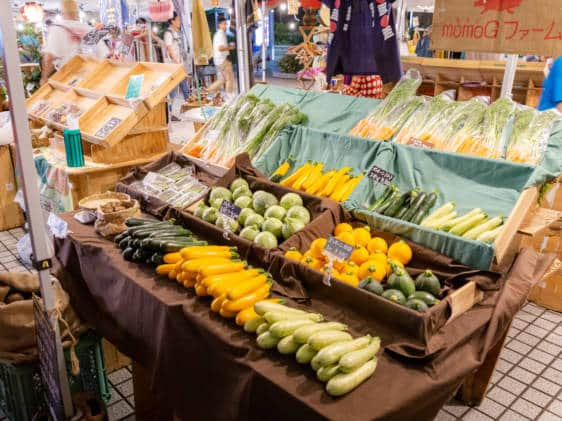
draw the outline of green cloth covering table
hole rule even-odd
[[[290,155],[296,158],[295,169],[309,160],[324,162],[324,171],[348,166],[354,168],[354,173],[367,172],[375,165],[395,175],[394,182],[404,193],[418,186],[428,192],[436,190],[440,193],[434,209],[449,201],[456,202],[458,214],[463,214],[479,206],[492,217],[502,215],[507,217],[513,209],[520,195],[535,171],[534,167],[503,161],[486,159],[418,148],[387,142],[380,142],[320,131],[304,127],[292,127],[284,131],[262,157],[254,162],[257,169],[269,176]],[[464,264],[484,270],[490,269],[494,255],[494,246],[461,238],[444,232],[428,229],[399,220],[364,210],[386,189],[384,185],[376,184],[366,176],[343,206],[355,213],[357,217],[380,229],[400,235],[427,246]]]

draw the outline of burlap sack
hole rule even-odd
[[[32,360],[37,356],[35,326],[33,308],[33,302],[31,298],[31,293],[39,294],[39,279],[34,275],[27,273],[16,273],[2,272],[0,276],[0,359],[16,363]],[[68,294],[63,290],[58,281],[54,280],[52,284],[57,308],[60,313],[60,328],[63,341],[69,342],[71,334],[76,337],[82,332],[86,330],[70,306]],[[14,296],[19,299],[12,300]]]

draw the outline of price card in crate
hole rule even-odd
[[[233,221],[236,221],[240,215],[242,209],[231,202],[226,200],[223,200],[219,208],[219,214],[220,214]],[[229,233],[231,232],[229,226],[225,229],[224,238],[229,240]]]
[[[335,238],[332,236],[328,238],[328,239],[323,251],[324,256],[328,259],[328,268],[325,272],[323,280],[323,283],[329,286],[331,285],[330,280],[333,270],[333,264],[335,261],[338,262],[344,261],[349,259],[354,249],[353,246]]]
[[[380,184],[387,186],[394,180],[395,176],[391,173],[375,165],[371,169],[368,174],[368,177],[372,180]]]

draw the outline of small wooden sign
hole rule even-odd
[[[99,138],[106,138],[122,121],[121,119],[116,117],[112,117],[96,132],[95,136]]]

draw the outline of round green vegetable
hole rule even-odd
[[[209,197],[210,201],[218,199],[221,199],[231,201],[232,199],[232,193],[227,189],[223,187],[218,187],[218,186],[212,188]]]
[[[266,231],[270,232],[278,238],[282,237],[282,233],[283,223],[279,219],[273,218],[267,218],[264,222],[261,227],[262,231]]]
[[[231,183],[230,187],[230,191],[234,192],[237,189],[241,187],[246,187],[249,191],[249,185],[247,181],[245,179],[241,178],[237,178]]]
[[[383,287],[382,287],[381,283],[372,277],[367,277],[360,282],[359,287],[361,289],[363,289],[372,293],[381,296],[384,291]]]
[[[299,195],[295,193],[287,193],[282,197],[280,201],[280,205],[287,210],[294,206],[301,206],[303,205],[303,201],[300,195]]]
[[[287,213],[286,209],[281,206],[277,205],[275,205],[270,207],[265,211],[264,216],[267,218],[275,218],[279,220],[283,221]]]
[[[261,229],[263,222],[264,224],[264,217],[258,214],[254,213],[245,218],[244,225],[246,227],[251,226],[255,226]]]
[[[242,209],[251,208],[252,204],[252,198],[247,196],[241,196],[236,199],[235,198],[234,204]]]
[[[229,231],[235,233],[239,231],[240,227],[238,221],[229,218],[224,216],[220,215],[217,219],[215,223],[216,226],[224,230]]]
[[[406,303],[406,299],[404,295],[400,290],[394,289],[390,289],[383,292],[382,297],[383,297],[389,300],[397,303],[403,305]]]
[[[295,219],[300,221],[304,224],[308,224],[310,222],[311,218],[309,211],[304,207],[299,205],[297,205],[290,208],[287,213],[287,218]]]
[[[202,217],[205,221],[213,224],[216,222],[219,215],[218,210],[212,207],[207,207],[203,212]]]
[[[261,215],[263,215],[268,208],[274,206],[278,205],[278,201],[276,197],[272,194],[264,191],[256,191],[253,196],[253,207],[255,211]]]
[[[435,276],[431,270],[427,270],[416,277],[415,286],[417,290],[428,292],[437,298],[440,294],[441,290],[441,285],[439,279]]]
[[[238,219],[240,224],[245,225],[245,222],[248,216],[255,214],[255,212],[253,209],[249,208],[243,208],[241,212]]]
[[[261,247],[268,249],[276,248],[278,246],[277,237],[271,233],[266,231],[267,232],[262,232],[257,235],[254,240],[254,244],[255,243]]]
[[[209,202],[210,206],[218,210],[220,207],[224,199],[222,198],[217,198],[213,199],[210,199]]]
[[[305,224],[301,221],[296,219],[286,218],[282,228],[282,234],[284,239],[287,239],[295,233],[299,231],[305,227]]]
[[[415,283],[407,272],[403,269],[396,269],[389,277],[387,281],[387,285],[389,289],[397,289],[401,291],[405,297],[407,297],[414,293],[416,289]]]
[[[429,308],[427,304],[423,301],[419,299],[413,299],[409,300],[406,302],[406,306],[412,309],[420,312],[424,312],[428,310]]]
[[[207,207],[204,203],[201,203],[197,208],[194,213],[194,216],[203,219],[203,215],[206,209],[208,209],[208,205]]]
[[[430,307],[440,302],[439,301],[439,300],[434,297],[431,293],[424,291],[416,291],[415,293],[409,296],[408,295],[408,300],[417,299],[418,299],[424,302]]]
[[[252,198],[252,193],[249,188],[245,186],[240,186],[242,187],[238,187],[233,193],[232,196],[233,200],[235,200],[239,198],[244,196]]]
[[[249,226],[244,228],[243,228],[239,235],[243,238],[249,241],[254,241],[256,236],[261,232],[254,226]]]

